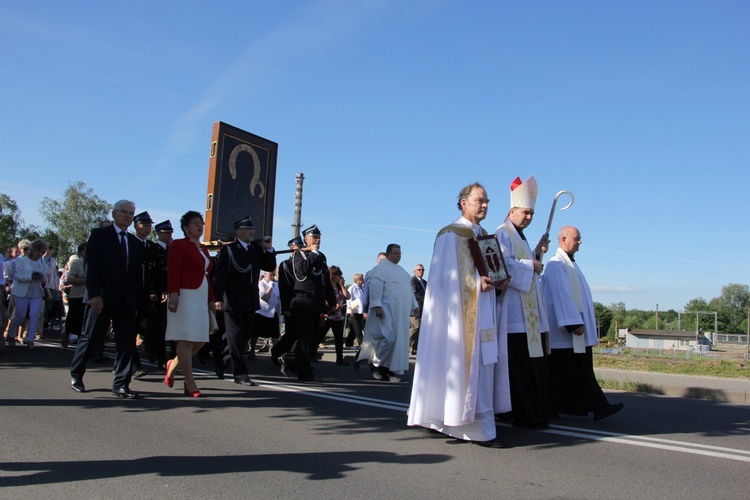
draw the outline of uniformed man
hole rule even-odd
[[[314,381],[311,364],[313,349],[313,343],[317,341],[321,314],[336,303],[335,292],[330,281],[326,257],[319,249],[321,238],[321,232],[317,226],[313,224],[302,232],[306,247],[293,253],[292,261],[294,281],[293,296],[290,303],[291,316],[294,330],[298,340],[295,351],[298,380],[305,382]]]
[[[149,297],[148,329],[147,342],[150,355],[159,367],[165,367],[167,359],[165,340],[167,309],[167,258],[169,246],[173,239],[173,227],[170,220],[166,220],[155,225],[157,240],[155,244],[150,250],[150,259],[152,263],[151,275],[147,282],[147,286]]]
[[[242,355],[244,347],[252,335],[255,313],[260,307],[258,291],[258,283],[260,272],[264,270],[273,271],[276,267],[276,258],[272,246],[270,237],[264,237],[261,242],[255,241],[255,227],[251,218],[247,216],[235,222],[234,227],[237,238],[233,243],[223,246],[219,252],[217,264],[214,270],[213,283],[217,312],[223,311],[229,353],[235,383],[250,386],[256,385],[249,377],[246,363]]]

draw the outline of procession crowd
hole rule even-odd
[[[328,264],[321,247],[321,230],[313,224],[287,243],[288,250],[276,251],[269,236],[257,236],[250,216],[234,222],[235,240],[222,245],[213,257],[201,240],[205,223],[200,212],[188,211],[178,223],[185,238],[174,239],[170,220],[155,225],[148,212],[135,213],[135,203],[125,199],[115,203],[111,221],[103,221],[60,270],[52,255],[53,248],[44,241],[21,241],[6,254],[2,278],[4,339],[10,347],[23,340],[31,349],[46,325],[65,314],[61,346],[76,345],[70,368],[72,390],[86,392],[83,379],[89,360],[105,361],[104,340],[113,334],[116,348],[112,394],[128,400],[140,397],[130,388],[131,380],[146,375],[137,347],[141,344],[148,359],[163,370],[165,384],[172,389],[179,370],[185,396],[202,397],[192,372],[193,358],[212,359],[217,377],[230,373],[235,383],[254,387],[246,361],[265,349],[282,374],[304,383],[318,382],[315,372],[319,346],[331,331],[338,366],[347,366],[343,348],[358,346],[352,367],[368,366],[375,381],[399,383],[410,366],[410,355],[417,355],[407,423],[483,446],[503,447],[494,422],[507,421],[516,427],[544,428],[561,414],[592,415],[597,421],[618,412],[624,405],[609,403],[593,375],[592,346],[598,342],[591,292],[575,258],[582,241],[578,228],[565,225],[558,234],[558,249],[545,267],[542,261],[550,243],[546,233],[532,249],[524,232],[533,220],[538,189],[534,176],[511,183],[509,213],[492,234],[482,227],[490,201],[482,184],[468,184],[458,195],[459,218],[438,232],[429,269],[430,284],[424,280],[425,266],[416,264],[413,275],[400,266],[401,246],[391,243],[377,258],[375,266],[365,274],[356,274],[347,288],[341,268]],[[267,340],[259,349],[258,338]]]

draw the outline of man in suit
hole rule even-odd
[[[111,321],[115,336],[116,350],[115,372],[112,394],[123,399],[137,399],[138,394],[130,390],[133,358],[135,351],[137,300],[142,278],[143,244],[134,236],[126,231],[134,220],[135,206],[133,201],[121,200],[115,203],[112,214],[114,222],[111,226],[93,229],[88,240],[84,263],[86,270],[86,288],[84,303],[88,304],[84,328],[71,364],[71,387],[77,392],[85,392],[83,377],[91,350],[101,336],[106,334],[106,325]]]
[[[292,258],[294,281],[293,297],[290,302],[291,316],[294,331],[298,339],[295,354],[298,379],[303,382],[309,382],[314,381],[311,365],[314,344],[317,340],[321,314],[336,303],[335,292],[329,278],[329,271],[325,255],[319,251],[321,236],[319,228],[315,224],[302,232],[306,247],[295,252]]]
[[[421,322],[421,318],[426,290],[427,282],[423,278],[425,270],[423,264],[417,264],[414,269],[414,274],[411,280],[411,284],[413,292],[418,304],[418,312],[410,317],[410,349],[412,355],[416,355],[418,346],[418,341]]]
[[[251,218],[247,216],[235,222],[234,227],[237,239],[220,249],[213,277],[213,288],[216,299],[216,310],[223,312],[229,354],[235,383],[250,386],[256,385],[249,377],[246,363],[242,356],[244,347],[252,335],[256,311],[260,308],[258,289],[258,282],[261,270],[273,271],[276,267],[276,258],[272,246],[270,237],[264,237],[261,243],[254,241],[255,227]]]

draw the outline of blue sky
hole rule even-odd
[[[575,205],[554,217],[553,234],[564,224],[578,225],[584,239],[578,258],[599,303],[624,302],[627,308],[681,310],[690,299],[719,297],[723,284],[750,283],[747,224],[750,138],[750,3],[743,1],[355,1],[220,1],[4,2],[0,7],[0,148],[3,152],[0,189],[18,202],[26,223],[44,225],[37,208],[43,196],[59,198],[69,182],[80,180],[109,202],[128,197],[158,221],[205,207],[212,122],[222,121],[279,143],[274,234],[278,248],[291,237],[296,172],[305,173],[302,227],[315,223],[323,232],[322,250],[348,277],[371,268],[377,252],[393,241],[402,245],[402,264],[410,273],[417,262],[429,265],[435,232],[459,216],[454,202],[461,187],[477,180],[485,185],[492,201],[484,227],[493,231],[509,209],[509,183],[534,174],[540,187],[536,218],[526,233],[535,242],[544,230],[555,193],[564,189],[575,194]]]

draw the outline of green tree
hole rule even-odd
[[[625,327],[623,323],[627,311],[623,302],[611,303],[609,308],[612,313],[613,322],[611,324],[607,332],[607,340],[610,342],[617,342],[617,330]]]
[[[697,298],[689,301],[684,307],[684,311],[686,312],[703,311],[707,311],[709,308],[708,302],[702,298]]]
[[[747,308],[750,301],[750,287],[747,285],[734,283],[723,286],[721,296],[716,299],[717,308],[720,314],[726,321],[723,331],[729,333],[743,333],[742,324],[747,318]]]
[[[594,309],[597,323],[597,327],[598,331],[597,336],[599,338],[606,336],[609,330],[613,320],[613,315],[611,310],[602,304],[594,301]]]
[[[23,221],[20,210],[16,202],[6,194],[0,192],[0,251],[4,254],[8,248],[16,245],[21,236],[21,229],[23,225]]]
[[[60,248],[58,254],[61,258],[65,258],[75,251],[79,243],[87,240],[90,230],[97,227],[99,221],[108,218],[112,209],[112,205],[94,194],[93,190],[87,187],[81,180],[68,185],[61,200],[45,197],[40,203],[40,212],[59,238]]]

